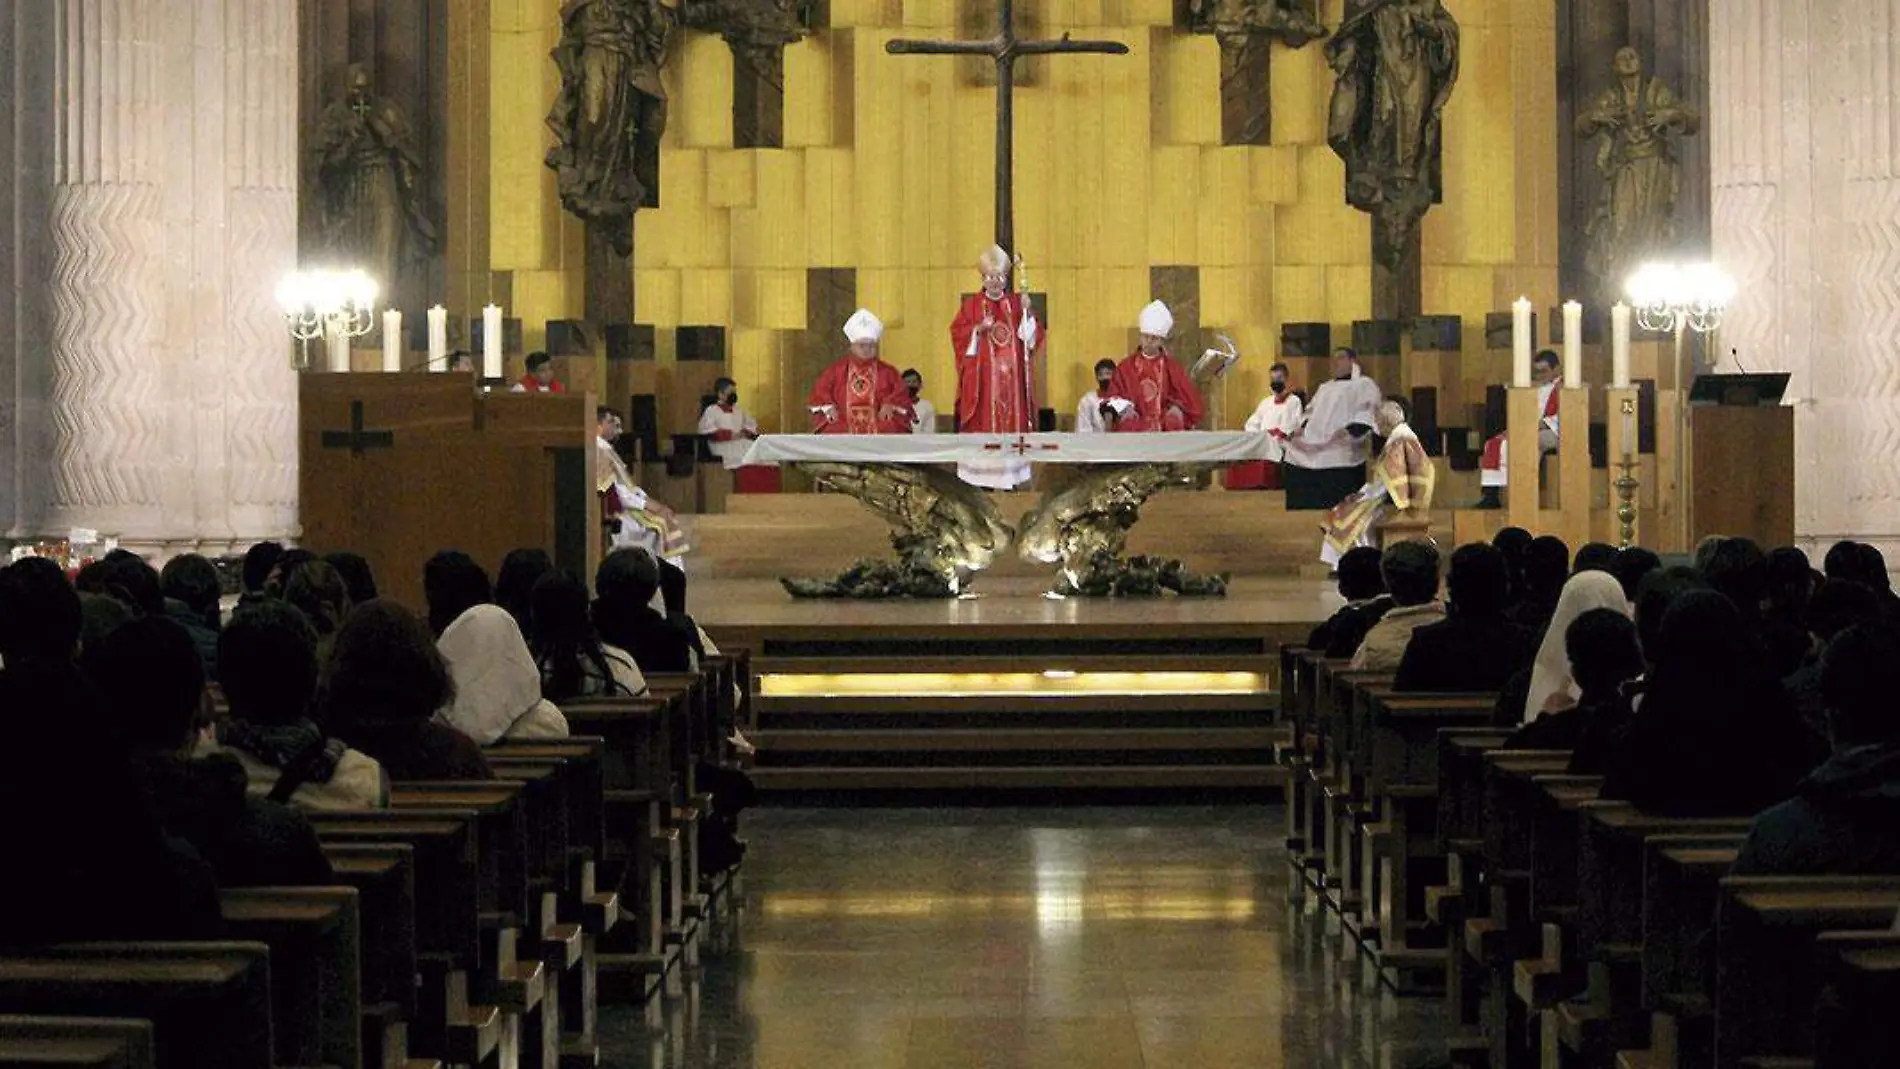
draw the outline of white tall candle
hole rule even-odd
[[[1564,329],[1563,361],[1564,365],[1564,387],[1570,389],[1582,387],[1582,373],[1583,307],[1580,302],[1573,300],[1564,303],[1562,310]]]
[[[483,308],[483,350],[482,373],[484,378],[493,380],[503,378],[503,352],[502,339],[503,321],[502,308],[490,303]]]
[[[433,372],[444,372],[448,370],[448,333],[447,310],[443,305],[435,305],[427,310],[428,335],[428,369]]]
[[[403,371],[402,315],[399,310],[392,308],[385,311],[383,318],[383,371],[388,374]]]
[[[333,372],[349,372],[351,356],[350,336],[340,330],[327,332],[325,336],[328,358],[328,371]]]
[[[1527,298],[1522,296],[1513,303],[1513,369],[1512,386],[1526,389],[1532,385],[1532,356],[1534,347],[1532,302]]]
[[[1619,301],[1611,309],[1612,329],[1612,386],[1616,388],[1627,388],[1631,381],[1631,362],[1630,357],[1631,335],[1631,307]]]

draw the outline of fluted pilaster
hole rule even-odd
[[[258,538],[293,534],[296,523],[296,376],[287,367],[284,328],[270,304],[274,281],[296,264],[296,0],[55,0],[52,27],[51,354],[44,399],[52,469],[43,502],[20,501],[23,533],[60,533],[76,525],[101,529],[142,548],[219,550]]]

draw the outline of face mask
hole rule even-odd
[[[1281,379],[1276,379],[1271,381],[1271,387],[1274,393],[1278,394],[1284,392],[1286,388],[1286,381]]]
[[[911,385],[907,385],[907,390],[910,396],[914,399],[918,397],[921,392],[921,386]]]
[[[726,395],[724,403],[729,406],[736,406],[739,396],[736,391],[734,391]]]

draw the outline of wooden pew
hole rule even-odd
[[[685,867],[680,830],[669,825],[676,779],[672,764],[672,715],[685,700],[677,694],[671,697],[574,702],[563,708],[574,732],[601,739],[602,793],[599,802],[599,860],[602,883],[620,895],[618,910],[624,921],[601,935],[597,966],[602,999],[645,1001],[660,989],[671,967],[679,958],[685,919],[672,908],[682,902]]]
[[[1380,686],[1360,689],[1355,735],[1363,740],[1358,752],[1365,763],[1365,791],[1371,799],[1377,822],[1364,828],[1364,857],[1361,865],[1371,920],[1379,926],[1377,961],[1381,968],[1442,978],[1447,955],[1441,931],[1429,931],[1435,923],[1425,913],[1423,887],[1444,878],[1444,856],[1437,846],[1438,786],[1438,731],[1446,727],[1489,727],[1494,715],[1496,695],[1400,694]]]
[[[1437,733],[1438,769],[1437,849],[1446,859],[1445,883],[1425,889],[1425,915],[1445,931],[1449,949],[1446,962],[1445,990],[1453,1033],[1448,1042],[1448,1053],[1455,1063],[1466,1063],[1485,1054],[1488,1049],[1478,1028],[1483,971],[1466,951],[1465,923],[1473,914],[1488,915],[1488,900],[1482,878],[1484,837],[1482,819],[1483,783],[1482,753],[1501,748],[1511,732],[1501,728],[1440,728]]]
[[[413,848],[416,901],[423,904],[416,914],[419,984],[415,1027],[410,1030],[411,1046],[425,1056],[461,1064],[485,1064],[496,1057],[512,1062],[514,1051],[504,1049],[504,1016],[495,1005],[470,1002],[470,982],[486,964],[479,916],[482,891],[475,821],[467,812],[426,810],[312,811],[306,813],[325,844],[402,844]]]
[[[1868,1066],[1900,1065],[1900,1019],[1893,1011],[1900,1003],[1900,930],[1882,939],[1859,940],[1859,944],[1845,948],[1829,945],[1834,941],[1824,935],[1820,941],[1827,960],[1824,965],[1825,982],[1818,1003],[1816,1021],[1817,1041],[1815,1069],[1861,1069]]]
[[[361,926],[357,891],[348,887],[230,888],[219,893],[225,930],[231,938],[266,944],[270,952],[273,1040],[278,1065],[292,1066],[326,1065],[346,1069],[363,1067]]]
[[[39,1068],[57,1066],[78,1069],[153,1069],[155,1062],[152,1026],[150,1021],[118,1018],[40,1017],[0,1015],[0,1066]]]
[[[214,943],[102,943],[70,944],[0,957],[0,1012],[24,1015],[79,1015],[150,1020],[157,1067],[161,1069],[250,1069],[273,1065],[269,949],[258,943],[218,942]]]
[[[406,844],[329,843],[323,845],[339,884],[356,889],[360,906],[362,941],[363,1058],[367,1066],[380,1067],[407,1061],[409,1027],[417,1020],[417,910],[414,849]]]
[[[1280,648],[1280,719],[1289,726],[1290,741],[1280,758],[1286,772],[1283,788],[1284,845],[1291,864],[1303,871],[1307,853],[1306,831],[1307,823],[1308,779],[1311,769],[1311,753],[1307,734],[1310,717],[1307,708],[1318,657],[1315,652],[1302,647],[1284,646]]]
[[[1716,988],[1716,1064],[1719,1069],[1734,1069],[1753,1057],[1812,1058],[1815,1049],[1814,1006],[1824,972],[1824,953],[1838,954],[1862,941],[1873,946],[1891,945],[1894,917],[1900,910],[1900,876],[1858,877],[1742,877],[1723,880],[1719,897]],[[1825,951],[1817,938],[1826,932],[1865,932],[1865,936],[1834,936]]]
[[[1495,1068],[1524,1064],[1529,1052],[1523,1045],[1527,1019],[1522,1005],[1515,997],[1515,967],[1518,960],[1543,957],[1542,931],[1532,922],[1530,906],[1533,812],[1530,802],[1537,775],[1563,775],[1570,764],[1568,751],[1518,751],[1498,749],[1480,755],[1482,863],[1487,901],[1466,920],[1464,952],[1479,972],[1479,1019],[1487,1055]]]
[[[1672,1069],[1713,1064],[1713,1003],[1709,983],[1713,973],[1712,940],[1720,883],[1735,860],[1743,835],[1652,835],[1645,840],[1641,966],[1641,1008],[1649,1017],[1647,1047],[1617,1052],[1618,1065],[1627,1069]]]
[[[1645,849],[1650,837],[1677,835],[1737,835],[1747,832],[1753,817],[1670,817],[1647,813],[1623,802],[1597,801],[1581,807],[1581,839],[1577,855],[1577,881],[1580,891],[1574,950],[1587,973],[1586,998],[1558,1004],[1549,1023],[1562,1047],[1593,1062],[1609,1062],[1615,1051],[1645,1044],[1648,1020],[1642,1011],[1641,983]]]

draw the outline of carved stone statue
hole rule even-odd
[[[1059,574],[1052,592],[1064,596],[1157,596],[1166,589],[1185,596],[1225,596],[1228,577],[1189,574],[1182,562],[1142,556],[1122,558],[1129,531],[1138,523],[1141,506],[1154,494],[1170,486],[1192,486],[1200,473],[1196,465],[1154,463],[1096,467],[1025,515],[1017,539],[1018,554],[1026,560],[1059,565]]]
[[[1295,49],[1326,35],[1326,30],[1308,11],[1302,0],[1189,0],[1189,28],[1195,32],[1216,34],[1224,49],[1241,47],[1252,38],[1279,38]]]
[[[422,166],[408,121],[397,104],[375,95],[369,70],[360,63],[347,67],[345,97],[327,106],[319,120],[315,149],[324,241],[332,254],[345,262],[361,265],[389,293],[396,285],[404,260],[433,252],[438,247],[438,231],[430,217],[423,188]]]
[[[1375,247],[1388,266],[1396,267],[1426,210],[1442,199],[1442,118],[1459,71],[1460,41],[1459,26],[1440,0],[1348,0],[1347,13],[1325,49],[1336,78],[1330,107],[1327,142],[1345,163],[1347,203],[1375,216]]]
[[[1644,76],[1642,59],[1634,48],[1624,47],[1614,56],[1615,84],[1590,103],[1575,120],[1575,131],[1578,137],[1598,139],[1597,162],[1604,186],[1593,216],[1586,225],[1586,269],[1606,292],[1620,292],[1627,274],[1652,255],[1673,251],[1677,235],[1675,217],[1680,185],[1680,168],[1671,147],[1671,139],[1696,134],[1701,116],[1683,104],[1662,81]]]
[[[962,482],[953,473],[934,468],[879,464],[824,463],[803,465],[818,485],[849,495],[892,525],[891,543],[899,558],[894,561],[861,561],[832,579],[781,579],[781,584],[796,598],[954,598],[1011,543],[1014,533],[982,490]]]
[[[683,21],[690,28],[717,34],[729,44],[737,60],[770,86],[783,90],[783,48],[808,33],[801,0],[684,0]]]
[[[660,75],[674,20],[669,0],[566,0],[562,7],[563,36],[552,54],[563,83],[547,122],[557,140],[545,161],[557,173],[558,189],[566,209],[588,223],[605,228],[616,252],[624,257],[633,253],[632,220],[637,208],[657,204],[660,140],[666,124],[667,102]]]

